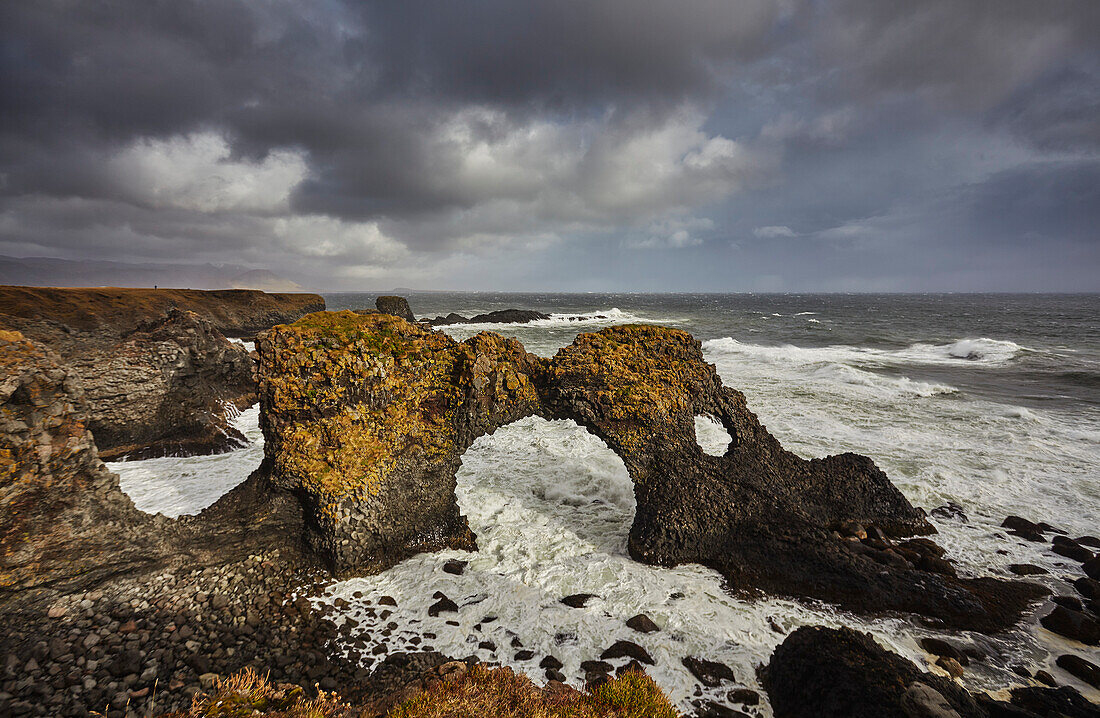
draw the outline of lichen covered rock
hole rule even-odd
[[[384,569],[414,552],[448,546],[473,548],[473,539],[454,502],[455,475],[462,454],[477,437],[527,415],[576,420],[606,442],[622,459],[635,485],[637,513],[629,535],[629,553],[639,561],[663,565],[697,562],[720,571],[732,588],[819,599],[864,612],[904,611],[925,614],[959,627],[990,630],[1007,627],[1043,588],[1021,582],[959,579],[937,545],[925,539],[897,542],[900,538],[934,532],[921,510],[914,508],[869,458],[848,454],[808,461],[784,450],[748,409],[743,394],[723,386],[714,368],[703,360],[699,344],[686,332],[653,326],[619,326],[580,336],[549,361],[528,354],[518,342],[485,332],[462,343],[387,314],[318,313],[270,331],[260,342],[260,391],[268,470],[275,485],[298,492],[311,519],[310,540],[340,575]],[[732,437],[724,456],[708,456],[695,440],[694,420],[699,414],[715,417]]]
[[[343,312],[313,314],[292,325],[276,327],[259,339],[260,391],[266,457],[276,486],[299,492],[311,520],[310,540],[338,573],[382,569],[416,552],[444,547],[474,548],[474,538],[454,501],[455,477],[461,455],[478,435],[533,412],[537,405],[537,393],[528,374],[539,362],[525,353],[519,343],[484,334],[462,344],[391,315]]]

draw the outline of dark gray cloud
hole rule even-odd
[[[1100,212],[1093,200],[1100,139],[1100,6],[1091,0],[1039,3],[1021,0],[934,0],[922,3],[786,0],[677,2],[648,0],[346,2],[44,1],[0,6],[0,253],[84,258],[230,262],[271,268],[318,287],[403,285],[579,288],[574,263],[595,267],[615,256],[617,289],[846,288],[946,288],[982,270],[957,268],[994,247],[1055,243],[1094,258]],[[853,245],[863,247],[868,261],[852,265]],[[533,277],[524,265],[535,262],[547,269]],[[989,275],[1010,284],[1008,268]],[[1100,288],[1085,276],[1074,288]]]

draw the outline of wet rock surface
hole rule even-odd
[[[1071,716],[1099,716],[1100,710],[1071,687],[1051,688],[1028,687],[1011,689],[1008,702],[982,694],[972,695],[952,680],[922,671],[914,664],[878,645],[870,635],[844,628],[801,627],[794,632],[776,649],[761,676],[776,718],[911,718],[915,716],[977,718]]]
[[[528,354],[518,342],[484,332],[462,343],[389,315],[344,312],[313,314],[293,325],[277,327],[260,339],[260,388],[267,463],[274,484],[302,496],[311,543],[339,576],[380,570],[418,551],[477,546],[454,499],[455,473],[463,453],[477,437],[527,415],[576,420],[620,455],[635,485],[637,511],[627,546],[635,560],[664,566],[694,561],[718,570],[733,589],[821,599],[864,613],[903,611],[933,616],[949,626],[988,631],[1008,627],[1045,588],[1026,582],[960,578],[932,540],[904,538],[935,531],[869,458],[848,454],[806,461],[783,449],[748,409],[743,394],[722,385],[714,368],[703,360],[698,342],[682,331],[652,326],[621,326],[581,335],[550,360]],[[694,417],[713,415],[733,439],[724,456],[705,455],[694,438]]]

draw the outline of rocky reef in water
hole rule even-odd
[[[477,437],[525,416],[574,420],[600,438],[623,459],[635,487],[637,511],[629,536],[629,553],[640,562],[662,565],[696,562],[719,570],[732,589],[823,600],[861,613],[917,613],[954,628],[994,631],[1010,626],[1045,589],[1029,582],[960,578],[938,545],[921,535],[935,532],[920,509],[913,507],[869,458],[848,454],[806,461],[783,449],[750,412],[741,393],[723,386],[714,368],[703,360],[699,343],[684,331],[650,326],[620,326],[581,336],[549,360],[527,353],[518,342],[485,332],[461,343],[390,314],[318,313],[264,333],[258,342],[261,412],[267,469],[272,484],[299,496],[308,519],[307,540],[337,576],[379,571],[414,553],[448,547],[474,549],[475,539],[458,510],[454,492],[461,455]],[[716,418],[733,438],[723,456],[705,455],[694,437],[694,418],[700,414]]]
[[[237,412],[256,402],[251,358],[241,345],[227,341],[222,331],[244,335],[282,321],[290,321],[325,304],[317,295],[267,295],[261,292],[204,292],[183,290],[49,289],[0,286],[0,327],[10,328],[55,351],[84,390],[87,421],[103,459],[220,453],[243,444],[244,438],[230,423]]]
[[[550,319],[549,315],[533,310],[504,309],[467,317],[453,312],[445,316],[439,316],[425,321],[432,326],[443,326],[455,324],[506,323],[528,323],[533,321]]]

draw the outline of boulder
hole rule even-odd
[[[641,633],[650,633],[659,631],[659,627],[645,614],[639,614],[626,621],[626,625],[632,629]]]
[[[406,298],[398,296],[380,296],[376,298],[376,307],[378,312],[399,317],[409,322],[417,322],[413,314]]]
[[[1060,656],[1056,659],[1056,663],[1059,667],[1093,687],[1100,689],[1100,666],[1079,656],[1072,654],[1065,654]]]
[[[1100,645],[1100,622],[1084,613],[1059,605],[1055,605],[1054,610],[1049,614],[1040,619],[1040,624],[1046,629],[1065,637],[1070,638],[1089,645]]]
[[[801,627],[788,636],[775,650],[761,677],[776,718],[904,718],[908,716],[950,716],[952,711],[962,718],[985,718],[986,714],[966,691],[948,679],[921,671],[912,663],[878,645],[870,635],[843,628]]]
[[[634,484],[638,508],[627,543],[631,557],[649,564],[701,563],[720,572],[732,588],[823,600],[862,612],[906,611],[932,616],[953,627],[992,631],[1011,625],[1030,601],[1047,592],[1037,584],[989,579],[960,579],[932,541],[897,547],[916,557],[916,566],[891,549],[893,539],[935,532],[920,509],[914,508],[870,459],[850,453],[807,461],[783,449],[751,413],[741,393],[723,386],[713,366],[704,361],[699,343],[685,332],[664,327],[621,326],[581,335],[550,360],[527,353],[519,342],[486,332],[461,342],[391,315],[324,312],[270,330],[258,340],[259,374],[267,476],[272,484],[299,497],[307,517],[307,540],[339,577],[382,570],[415,553],[447,547],[474,550],[477,544],[454,500],[455,474],[463,453],[477,437],[525,416],[576,420],[620,455]],[[733,438],[724,456],[706,455],[695,440],[694,419],[699,415],[714,416]],[[841,538],[833,529],[854,522],[866,528],[874,547]]]

